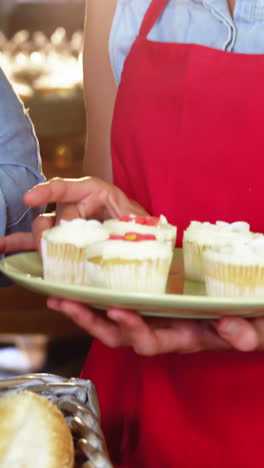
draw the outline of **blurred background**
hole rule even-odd
[[[63,176],[79,177],[83,152],[85,126],[85,120],[82,90],[82,50],[84,11],[84,2],[80,0],[39,0],[35,1],[11,0],[0,0],[0,64],[8,76],[17,92],[28,108],[40,142],[44,170],[48,178],[55,174]]]
[[[85,5],[84,0],[0,0],[0,65],[9,78],[14,88],[24,103],[34,124],[40,144],[44,173],[48,179],[55,176],[68,177],[79,177],[81,173],[85,136],[85,118],[82,83],[82,61],[83,29]],[[70,377],[78,375],[91,339],[60,314],[48,310],[45,305],[45,297],[28,292],[17,286],[0,289],[1,298],[0,337],[0,377],[28,372],[47,371]]]

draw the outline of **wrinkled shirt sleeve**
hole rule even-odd
[[[0,68],[0,236],[19,231],[30,231],[32,222],[35,216],[42,212],[43,208],[32,209],[26,206],[23,202],[23,196],[25,192],[37,184],[44,181],[44,177],[41,171],[41,163],[38,142],[30,119],[23,105],[16,95],[2,70]]]

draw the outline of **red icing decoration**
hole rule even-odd
[[[116,219],[122,222],[129,222],[133,221],[134,217],[132,216],[121,216]]]
[[[159,222],[160,218],[159,217],[145,216],[120,216],[122,217],[118,217],[117,219],[122,222],[129,222],[133,221],[137,224],[151,226],[156,226]]]
[[[138,216],[136,217],[135,218],[135,222],[138,224],[149,226],[156,226],[158,224],[159,220],[159,218],[158,217],[146,216]]]
[[[122,235],[114,234],[110,234],[109,236],[109,240],[123,240],[123,236]]]
[[[144,234],[133,232],[126,232],[124,236],[116,234],[110,234],[109,236],[109,240],[121,240],[133,242],[137,242],[151,240],[156,240],[156,236],[152,234]]]

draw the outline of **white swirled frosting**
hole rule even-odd
[[[250,239],[239,239],[231,241],[228,245],[222,246],[218,246],[211,248],[207,249],[204,254],[204,258],[212,261],[224,263],[228,264],[247,265],[264,265],[264,236],[260,234],[256,235],[258,236],[254,236]]]
[[[86,251],[86,255],[88,259],[99,257],[105,260],[112,259],[140,260],[155,259],[159,258],[162,259],[172,258],[172,249],[170,244],[162,241],[154,240],[131,241],[121,240],[110,240],[112,239],[92,244],[87,247]]]
[[[176,236],[177,230],[176,226],[169,224],[165,216],[161,215],[156,225],[140,224],[136,222],[137,216],[133,215],[128,215],[131,217],[131,221],[123,221],[119,219],[111,219],[104,221],[103,226],[112,234],[118,234],[123,235],[129,232],[136,232],[142,234],[152,234],[156,236],[157,240],[164,241],[176,241]]]
[[[233,239],[249,238],[254,234],[250,232],[250,227],[248,223],[241,221],[236,222],[232,223],[227,223],[223,221],[218,221],[214,224],[207,222],[202,223],[197,221],[192,221],[189,226],[184,233],[184,241],[190,242],[194,242],[200,245],[224,245]]]
[[[70,221],[62,220],[59,225],[52,228],[43,232],[43,238],[49,241],[66,244],[65,243],[73,244],[78,247],[84,247],[94,242],[102,241],[108,238],[109,234],[108,232],[99,221],[95,220],[86,220],[79,218]]]

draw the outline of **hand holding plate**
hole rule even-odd
[[[143,318],[135,312],[130,310],[114,309],[109,309],[106,315],[90,309],[83,304],[72,301],[52,297],[48,299],[48,306],[55,310],[61,311],[87,332],[101,341],[106,345],[113,348],[117,347],[126,346],[132,347],[136,353],[146,356],[150,356],[172,352],[183,353],[191,353],[206,350],[226,350],[232,347],[226,341],[219,337],[210,321],[188,320],[161,318]]]

